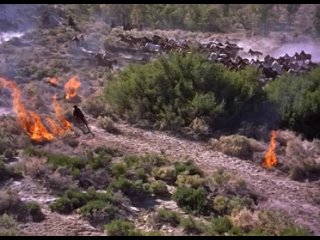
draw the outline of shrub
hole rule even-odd
[[[252,229],[256,229],[257,230],[260,225],[259,217],[258,216],[256,212],[251,211],[246,208],[243,209],[237,212],[232,212],[231,216],[230,218],[234,226],[238,227],[244,231],[244,232],[248,232],[252,230]]]
[[[209,179],[209,182],[216,186],[222,186],[227,184],[233,176],[229,173],[228,173],[222,168],[217,169],[219,170],[214,171],[212,175]]]
[[[11,215],[9,215],[5,213],[1,215],[0,216],[0,236],[14,236],[18,235],[18,227],[15,218]]]
[[[42,212],[41,209],[41,208],[37,202],[31,201],[33,202],[28,202],[26,206],[27,206],[29,213],[31,216],[33,221],[35,222],[39,222],[43,220],[44,220],[45,216]]]
[[[88,199],[88,194],[84,193],[78,191],[73,189],[68,189],[60,198],[56,200],[51,204],[50,205],[51,210],[56,211],[60,213],[68,214],[72,212],[73,210],[83,206],[87,203]]]
[[[168,166],[166,167],[155,168],[153,171],[153,176],[154,176],[156,180],[162,180],[170,184],[175,182],[177,175],[176,177],[176,172],[174,167]]]
[[[86,161],[77,157],[69,157],[64,155],[58,154],[54,154],[48,153],[47,156],[48,159],[47,162],[53,165],[54,169],[55,169],[60,166],[67,166],[71,168],[72,169],[76,168],[81,169],[85,167],[86,165]]]
[[[155,213],[154,218],[155,223],[156,223],[160,225],[164,223],[167,223],[174,227],[178,226],[180,224],[180,220],[181,222],[180,216],[177,212],[165,209],[160,209]]]
[[[247,68],[241,71],[229,71],[221,65],[211,63],[204,57],[199,54],[192,54],[184,55],[180,54],[171,54],[155,61],[144,65],[130,65],[120,72],[116,80],[106,86],[105,91],[106,100],[111,104],[115,111],[132,121],[136,122],[141,119],[145,119],[162,129],[178,130],[182,127],[187,127],[197,118],[201,121],[203,125],[208,125],[215,128],[224,125],[232,125],[236,124],[238,119],[243,112],[252,111],[252,107],[263,95],[259,87],[257,72],[252,68]]]
[[[229,199],[227,197],[219,195],[220,196],[216,196],[213,200],[213,209],[219,213],[220,215],[224,215],[222,214],[226,213],[228,207]]]
[[[189,160],[190,161],[182,162],[176,162],[174,165],[178,176],[180,174],[193,175],[198,175],[203,176],[203,174],[202,170],[195,165],[193,161]]]
[[[178,175],[177,180],[176,182],[177,186],[183,187],[187,187],[187,188],[191,187],[192,188],[197,188],[203,186],[205,180],[198,175],[190,175],[192,176],[186,175]]]
[[[109,236],[139,236],[143,235],[139,232],[141,231],[136,231],[133,223],[128,221],[122,220],[113,220],[113,221],[106,225],[105,224],[105,229],[107,232]]]
[[[164,181],[159,180],[152,182],[150,185],[150,191],[151,193],[156,195],[159,196],[167,196],[169,194],[166,183]]]
[[[227,232],[232,229],[233,226],[231,222],[227,216],[222,216],[224,217],[219,217],[212,219],[209,225],[208,226],[206,235],[214,235],[212,236],[220,235]]]
[[[172,195],[172,199],[177,202],[178,206],[182,208],[186,211],[191,213],[200,214],[207,214],[209,209],[208,207],[207,192],[202,188],[197,188],[197,189],[182,187],[177,187],[177,188],[176,192]]]
[[[245,159],[250,159],[251,161],[252,157],[253,151],[250,144],[250,139],[244,136],[236,135],[232,135],[230,136],[224,136],[220,137],[218,141],[212,144],[211,145],[214,150],[220,151],[228,155],[237,157]]]
[[[203,224],[195,220],[193,217],[189,216],[187,217],[182,219],[180,225],[187,233],[189,233],[193,234],[198,235],[204,232],[205,230]]]
[[[130,197],[144,197],[149,194],[148,190],[149,186],[146,184],[144,184],[142,180],[137,180],[133,181],[126,179],[122,176],[112,182],[111,185],[115,190],[120,190],[126,195]]]
[[[111,118],[109,117],[103,117],[99,116],[97,120],[98,120],[98,127],[99,127],[110,133],[115,134],[119,134],[120,132],[120,130],[114,126],[114,124]]]

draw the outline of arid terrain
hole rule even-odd
[[[144,51],[142,46],[132,46],[120,40],[119,34],[151,38],[155,35],[178,41],[188,40],[192,42],[205,43],[219,39],[222,43],[231,39],[241,48],[239,56],[255,59],[248,54],[249,49],[261,51],[264,58],[267,54],[277,58],[287,53],[291,55],[302,50],[312,53],[313,62],[320,63],[319,39],[304,35],[294,36],[294,32],[271,32],[268,37],[250,36],[243,28],[233,33],[222,33],[150,29],[123,31],[121,25],[111,29],[110,24],[100,19],[79,25],[84,37],[84,42],[71,41],[79,33],[66,24],[67,20],[59,15],[59,10],[51,14],[63,22],[52,27],[41,27],[5,36],[0,45],[0,131],[1,169],[0,208],[1,212],[0,235],[79,236],[101,236],[112,235],[110,228],[103,226],[115,219],[126,220],[133,223],[135,231],[157,235],[301,235],[305,234],[320,235],[320,180],[317,174],[320,164],[320,145],[317,139],[307,140],[297,133],[284,129],[278,130],[274,150],[270,150],[270,129],[261,129],[258,138],[244,137],[243,130],[229,136],[221,133],[203,137],[191,131],[184,135],[171,131],[160,131],[141,121],[135,124],[118,115],[103,99],[103,88],[107,88],[115,80],[115,76],[131,63],[142,64],[154,61],[162,54]],[[178,188],[191,188],[182,180],[184,176],[201,178],[188,184],[204,187],[210,211],[197,206],[192,211],[179,202],[176,192]],[[78,194],[87,194],[94,188],[96,196],[113,191],[111,205],[94,208],[94,203],[108,200],[106,196],[95,199],[75,201],[63,210],[62,202],[53,206],[68,190],[75,188]],[[29,206],[25,217],[11,210],[21,201],[38,203],[41,220],[36,220]],[[87,118],[91,133],[85,131],[73,120],[72,105],[79,105]],[[162,165],[146,167],[150,163],[142,157],[133,164],[125,156],[144,156],[151,154],[170,161]],[[126,187],[119,183],[122,178],[143,182],[148,190],[136,190],[132,193]],[[215,199],[222,196],[229,202],[237,197],[250,202],[238,209],[225,203],[220,209]],[[111,69],[96,65],[95,53],[105,54],[117,63]],[[223,137],[234,137],[244,138],[245,145],[239,151],[236,143],[229,148],[223,145]],[[192,159],[196,174],[179,172],[177,163]],[[269,168],[263,165],[268,149],[277,159],[277,164]],[[151,189],[152,182],[165,183],[165,197]],[[176,213],[171,218],[159,217],[162,208]],[[214,222],[226,217],[230,219],[232,227]],[[310,171],[310,175],[293,170],[296,165]],[[107,162],[95,168],[92,164],[94,158]],[[44,128],[36,129],[34,122],[36,118],[44,124]],[[15,223],[5,220],[4,214],[14,215]],[[196,223],[181,224],[188,217],[192,217]],[[85,161],[84,165],[73,163],[73,158]],[[117,209],[114,217],[107,209]],[[266,218],[256,216],[267,216],[269,211],[276,214]],[[100,156],[99,147],[107,152]],[[305,230],[293,230],[296,225]],[[307,8],[298,11],[311,11]],[[302,159],[306,162],[295,163]],[[143,173],[136,173],[143,168]],[[221,181],[216,175],[221,174]],[[173,167],[173,178],[170,171]],[[261,228],[266,225],[267,231]],[[199,225],[207,226],[202,229]]]

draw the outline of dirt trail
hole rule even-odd
[[[188,156],[195,160],[196,163],[208,174],[218,167],[223,167],[234,172],[248,183],[248,187],[252,189],[267,199],[260,203],[258,207],[270,209],[277,209],[286,211],[292,218],[296,224],[307,227],[317,235],[320,235],[320,206],[313,203],[309,193],[319,194],[320,186],[315,183],[303,183],[294,181],[288,178],[282,173],[276,170],[271,171],[254,164],[251,162],[227,156],[225,154],[211,150],[207,144],[188,140],[179,139],[173,136],[170,136],[165,133],[157,131],[148,131],[132,127],[126,124],[120,123],[115,125],[122,133],[118,135],[114,135],[92,126],[92,130],[96,134],[95,138],[88,136],[81,136],[80,141],[91,146],[105,145],[111,147],[111,146],[129,153],[164,152],[169,155],[177,157]]]

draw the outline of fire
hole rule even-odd
[[[57,100],[56,96],[54,96],[53,99],[53,105],[56,116],[62,124],[63,125],[62,128],[64,132],[70,130],[71,128],[71,123],[66,120],[63,114],[62,109]]]
[[[22,102],[21,93],[16,83],[12,82],[0,77],[0,83],[6,88],[10,89],[13,100],[13,107],[18,117],[18,121],[20,125],[24,130],[28,134],[32,140],[40,142],[45,141],[50,141],[54,138],[53,134],[48,131],[42,122],[40,117],[37,113],[33,112],[27,110]]]
[[[276,146],[276,139],[277,133],[276,131],[272,131],[271,134],[271,140],[266,154],[264,159],[263,166],[267,168],[270,168],[276,166],[278,162],[277,157],[275,152]]]
[[[50,84],[54,86],[58,86],[59,84],[59,79],[57,77],[53,77],[49,79],[48,82]]]
[[[72,76],[64,86],[66,94],[65,97],[65,99],[69,100],[77,95],[77,92],[81,84],[77,76]]]
[[[22,101],[21,93],[16,83],[12,82],[0,77],[0,83],[6,88],[10,89],[13,100],[13,107],[18,117],[18,121],[23,130],[29,135],[31,139],[38,142],[49,141],[53,140],[54,137],[61,136],[67,132],[72,129],[71,123],[66,120],[63,114],[62,109],[57,100],[55,95],[53,98],[53,106],[56,120],[47,116],[46,121],[50,127],[50,131],[47,129],[41,120],[40,116],[35,112],[29,111],[26,109]]]

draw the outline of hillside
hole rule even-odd
[[[230,6],[229,18],[218,15],[223,24],[236,20],[229,32],[202,30],[202,20],[195,24],[193,20],[193,10],[205,15],[205,8],[194,9],[186,5],[190,19],[186,18],[183,26],[176,26],[175,21],[165,15],[172,11],[172,16],[181,17],[176,9],[164,8],[159,13],[159,21],[153,25],[151,16],[147,15],[143,28],[124,31],[120,19],[113,18],[117,26],[110,28],[111,19],[102,16],[111,11],[125,12],[124,6],[103,4],[95,8],[88,4],[78,7],[71,5],[35,6],[19,8],[9,5],[2,9],[4,18],[0,20],[0,29],[6,34],[0,45],[0,185],[0,235],[45,236],[53,235],[78,236],[133,235],[212,235],[320,235],[320,179],[320,147],[316,124],[319,101],[317,97],[320,54],[312,18],[306,16],[314,13],[315,5],[301,5],[294,14],[291,26],[280,29],[270,28],[268,34],[236,25],[240,12],[250,8],[250,17],[259,19],[261,9],[246,5],[237,12],[234,5]],[[249,53],[249,49],[262,52],[261,60],[270,55],[277,59],[286,53],[291,56],[303,50],[312,54],[311,68],[298,68],[297,73],[283,72],[272,79],[248,64],[257,58]],[[236,45],[240,50],[228,61],[216,62],[209,57],[221,45],[224,50]],[[74,104],[78,105],[87,118],[90,131],[86,131],[85,126],[77,123],[72,114]],[[275,5],[273,14],[280,14],[277,19],[270,17],[270,21],[285,23],[287,19],[285,6]],[[144,8],[125,9],[131,11],[129,20],[135,24],[140,21],[135,12],[148,11],[148,4]],[[268,168],[265,164],[267,151],[277,160],[276,164]],[[227,64],[240,58],[246,62],[240,70]],[[19,15],[21,11],[34,12],[37,17],[29,19],[29,15]],[[282,108],[277,112],[269,99],[275,100]],[[71,14],[77,27],[68,26],[68,18]],[[154,46],[159,39],[159,48],[144,43],[151,38]],[[210,5],[211,15],[222,6]],[[12,22],[10,29],[4,29],[5,21]],[[291,97],[291,101],[280,101],[284,95]],[[270,139],[271,130],[277,130],[274,139]],[[309,34],[303,31],[309,26],[314,29]],[[286,84],[293,79],[297,84]],[[18,14],[19,20],[16,24],[14,19]]]

